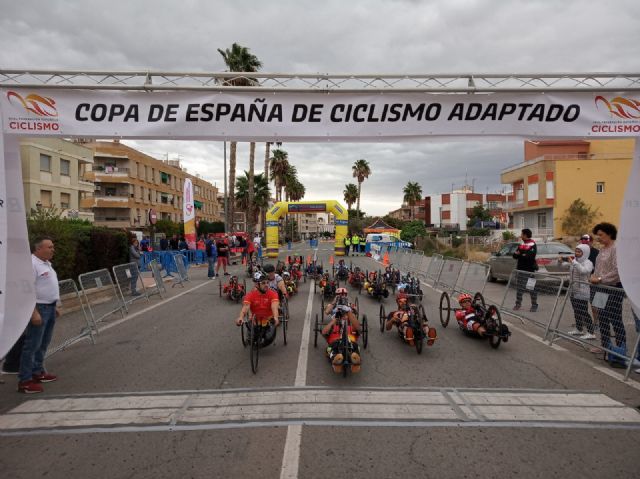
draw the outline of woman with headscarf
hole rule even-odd
[[[587,244],[578,244],[575,250],[575,257],[561,257],[557,260],[570,268],[570,278],[571,282],[570,299],[574,313],[576,325],[576,329],[569,331],[569,335],[580,336],[580,339],[587,340],[595,339],[593,322],[589,313],[589,307],[590,291],[589,278],[593,268],[593,263],[589,260],[590,248]],[[587,333],[583,332],[586,326]]]

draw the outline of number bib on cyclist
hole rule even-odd
[[[244,298],[243,303],[250,304],[251,312],[256,316],[258,320],[264,320],[272,318],[273,316],[271,309],[272,302],[279,300],[278,295],[275,291],[269,289],[263,294],[254,289],[247,294]]]

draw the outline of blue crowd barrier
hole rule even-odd
[[[150,271],[149,264],[154,259],[158,261],[167,274],[177,273],[176,265],[173,259],[173,255],[178,254],[182,254],[185,258],[185,264],[188,269],[191,264],[201,264],[206,262],[206,256],[204,251],[196,250],[186,250],[176,251],[171,250],[165,251],[142,252],[142,254],[139,265],[141,271]]]

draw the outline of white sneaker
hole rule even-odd
[[[583,335],[583,332],[576,329],[569,331],[568,334],[574,336],[579,336]]]
[[[595,335],[590,333],[587,333],[583,335],[578,339],[587,340],[592,340],[596,339],[596,337]]]

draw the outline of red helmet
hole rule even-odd
[[[473,299],[471,295],[466,293],[459,294],[458,301],[460,304],[465,301],[472,301]]]
[[[347,289],[343,287],[341,287],[336,289],[336,294],[339,295],[347,295],[348,293]]]

